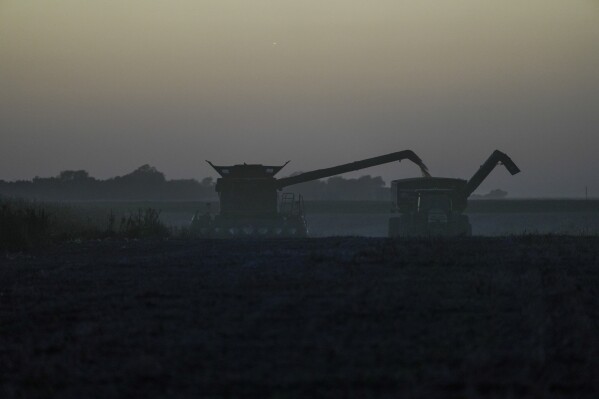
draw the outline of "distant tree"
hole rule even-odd
[[[371,177],[369,174],[356,179],[346,179],[342,177],[332,177],[327,180],[327,199],[344,200],[373,200],[378,199],[380,190],[385,187],[385,183],[381,177]]]
[[[322,180],[314,180],[295,185],[289,188],[289,190],[300,194],[306,199],[311,200],[326,200],[326,181]],[[303,173],[301,172],[295,172],[289,176],[293,176]]]
[[[87,171],[83,170],[66,170],[59,173],[58,179],[63,182],[68,181],[81,181],[85,180],[90,179],[89,173]]]
[[[135,181],[141,183],[158,183],[166,181],[165,175],[161,172],[160,172],[154,167],[147,164],[141,166],[132,172],[128,174],[121,177],[121,179],[131,181]]]
[[[494,189],[496,190],[492,190],[487,194],[484,197],[488,199],[501,199],[507,197],[508,193],[508,192],[505,191],[500,189]]]
[[[508,192],[505,191],[500,189],[495,189],[493,190],[492,190],[488,193],[483,195],[479,194],[475,194],[471,196],[471,198],[476,199],[502,199],[508,196]]]

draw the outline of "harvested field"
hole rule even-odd
[[[0,398],[49,397],[277,397],[454,397],[459,398],[534,397],[599,398],[599,237],[531,236],[391,241],[383,238],[323,238],[296,240],[246,241],[193,240],[141,241],[112,240],[68,243],[30,253],[5,254],[0,261]]]

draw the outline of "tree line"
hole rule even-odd
[[[199,181],[195,179],[177,179],[167,180],[164,174],[151,165],[143,165],[132,172],[124,175],[103,180],[92,177],[86,170],[68,170],[60,172],[58,176],[45,178],[36,177],[31,180],[7,181],[0,180],[0,195],[12,197],[50,201],[91,201],[106,200],[135,201],[158,200],[185,201],[189,200],[210,201],[217,200],[213,178],[207,177]],[[359,178],[348,179],[341,177],[332,177],[326,180],[318,180],[289,187],[285,190],[302,194],[306,200],[389,200],[389,189],[381,177],[363,176]]]

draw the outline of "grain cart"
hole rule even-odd
[[[308,233],[304,212],[302,196],[286,192],[279,195],[279,191],[288,186],[341,174],[396,161],[407,159],[418,165],[425,176],[429,176],[426,166],[414,152],[407,150],[376,157],[278,179],[274,176],[289,162],[279,166],[269,166],[258,164],[241,164],[230,166],[217,166],[207,161],[221,177],[217,179],[215,189],[219,196],[220,210],[219,214],[213,217],[207,213],[203,214],[197,213],[192,220],[191,228],[194,233],[206,237],[240,237],[244,236],[271,237],[305,237]]]
[[[443,235],[455,236],[460,235],[468,236],[472,234],[472,228],[467,215],[463,214],[467,206],[468,197],[473,193],[498,164],[503,164],[513,176],[521,171],[505,153],[496,150],[469,180],[455,178],[431,177],[403,179],[392,181],[392,199],[395,211],[401,215],[389,219],[389,237],[406,236]]]

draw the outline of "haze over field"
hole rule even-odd
[[[524,172],[514,177],[499,169],[480,188],[481,193],[500,186],[514,196],[581,197],[587,184],[591,195],[599,195],[599,111],[599,2],[546,0],[487,2],[469,0],[448,2],[428,1],[198,1],[35,1],[3,0],[0,4],[0,179],[8,180],[55,175],[66,169],[84,169],[101,178],[118,175],[150,162],[170,178],[215,176],[204,158],[219,164],[292,162],[281,174],[324,167],[409,148],[421,155],[433,174],[468,178],[496,147],[509,154]],[[355,173],[381,175],[388,180],[419,175],[416,167],[406,162]]]

